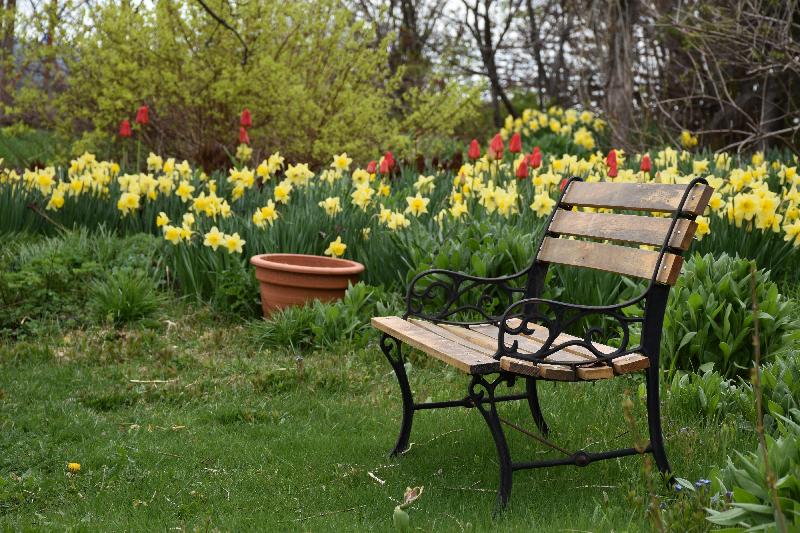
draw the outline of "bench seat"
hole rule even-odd
[[[498,360],[494,358],[498,345],[498,328],[491,324],[480,324],[467,327],[435,323],[412,318],[405,320],[398,316],[372,317],[373,327],[468,374],[479,375],[504,371],[547,380],[568,381],[609,379],[617,375],[647,369],[650,360],[642,354],[632,354],[615,358],[610,365],[605,363],[592,363],[595,357],[588,349],[578,346],[570,346],[549,356],[544,360],[552,363],[538,363],[506,356]],[[543,327],[537,327],[531,335],[507,336],[509,342],[518,340],[520,353],[536,353],[547,339],[548,331]],[[615,348],[594,342],[595,349],[604,353],[613,353]],[[578,338],[563,333],[555,341],[561,343]],[[574,367],[556,363],[580,363],[586,365]]]

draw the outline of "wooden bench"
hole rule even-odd
[[[671,479],[661,428],[659,396],[659,356],[661,333],[669,289],[679,277],[684,253],[691,245],[697,225],[694,218],[703,213],[714,190],[701,178],[684,185],[626,183],[586,183],[574,177],[567,182],[544,229],[533,262],[522,271],[498,278],[487,278],[438,269],[422,272],[411,281],[406,294],[406,311],[403,317],[374,317],[371,324],[382,332],[380,344],[399,381],[403,403],[401,430],[392,454],[401,454],[408,449],[414,411],[454,407],[477,408],[489,427],[497,450],[500,472],[497,505],[505,508],[511,492],[513,470],[559,465],[585,466],[594,461],[651,452],[660,471]],[[536,381],[598,381],[637,371],[645,372],[650,443],[643,449],[626,448],[601,452],[578,451],[570,452],[547,440],[549,430],[540,409]],[[641,293],[626,301],[599,307],[541,299],[546,276],[550,264],[593,269],[648,280]],[[471,375],[467,394],[463,399],[415,404],[405,370],[402,342]],[[528,462],[512,462],[502,425],[510,426],[561,452],[564,457]],[[542,437],[499,417],[496,406],[503,401],[526,400]],[[502,396],[495,393],[500,383],[512,387],[516,379],[525,380],[525,392]],[[613,212],[589,212],[580,208],[602,208]],[[597,342],[596,336],[613,339],[608,345]],[[640,333],[638,342],[632,342],[632,328]]]

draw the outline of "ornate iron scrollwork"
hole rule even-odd
[[[406,298],[406,312],[403,318],[414,317],[444,323],[462,325],[491,322],[496,324],[502,315],[493,312],[493,308],[504,310],[526,292],[523,287],[515,285],[515,281],[528,274],[527,269],[513,275],[496,278],[484,278],[447,270],[433,269],[421,273],[414,278],[409,285]],[[461,314],[471,315],[477,320],[457,320]]]

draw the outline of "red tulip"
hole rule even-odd
[[[522,153],[522,143],[520,134],[518,132],[513,134],[510,140],[509,145],[509,152],[514,153]]]
[[[617,177],[618,173],[618,171],[616,161],[614,161],[613,164],[609,165],[609,169],[607,175],[612,178],[613,178]]]
[[[366,171],[371,174],[376,174],[377,164],[375,160],[371,160],[368,164],[366,168]]]
[[[135,121],[136,123],[141,125],[145,125],[149,123],[149,108],[145,105],[143,105],[138,109]]]
[[[649,173],[651,171],[652,167],[651,161],[649,155],[650,154],[644,154],[642,157],[640,165],[640,171],[645,172]]]
[[[132,137],[132,131],[130,122],[126,119],[123,119],[120,124],[119,133],[120,137],[127,138]]]
[[[606,162],[609,167],[613,166],[616,167],[617,161],[616,155],[616,151],[613,149],[611,149],[608,154],[607,157]]]
[[[532,153],[528,157],[528,161],[531,167],[535,169],[540,167],[542,162],[542,155],[539,147],[535,146]]]
[[[250,144],[250,140],[249,136],[245,127],[240,127],[239,134],[239,143],[248,145]]]
[[[480,151],[480,146],[477,140],[473,139],[470,144],[468,150],[468,155],[469,159],[474,160],[479,159],[481,154]]]
[[[252,126],[252,120],[251,113],[249,109],[245,107],[241,113],[240,122],[240,126],[247,128]]]
[[[395,161],[393,157],[393,155],[391,151],[387,151],[384,156],[384,161],[386,161],[390,170],[395,166]]]
[[[384,157],[380,164],[379,170],[380,174],[385,175],[389,174],[391,169],[390,160],[388,157]]]
[[[503,140],[499,133],[494,136],[494,137],[490,143],[489,148],[489,156],[494,159],[498,159],[502,158],[504,149],[504,145]]]
[[[516,171],[516,175],[517,179],[524,179],[528,177],[528,165],[526,159],[523,159],[518,166]]]

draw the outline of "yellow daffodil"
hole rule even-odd
[[[174,245],[179,244],[183,237],[183,233],[182,228],[170,225],[166,225],[162,227],[163,233],[165,239],[169,241]]]
[[[235,157],[239,161],[245,162],[250,160],[252,156],[253,151],[251,147],[246,144],[242,143],[238,145],[236,152]]]
[[[161,157],[151,152],[148,156],[146,162],[148,170],[155,171],[160,171],[163,167],[163,161]]]
[[[195,189],[188,181],[184,180],[180,182],[180,183],[176,191],[176,193],[184,203],[190,200]]]
[[[371,202],[371,200],[374,194],[374,190],[368,185],[361,186],[355,189],[351,194],[352,203],[364,211],[367,209]]]
[[[126,192],[121,195],[117,203],[117,207],[122,213],[126,215],[138,209],[140,204],[140,196],[137,194]]]
[[[343,256],[346,250],[347,245],[343,243],[340,236],[337,236],[337,240],[330,242],[328,248],[324,252],[324,254],[334,257],[339,257]]]
[[[704,236],[710,233],[710,227],[708,218],[704,216],[698,216],[696,220],[697,226],[695,234],[698,240],[702,240]]]
[[[405,211],[405,213],[410,213],[415,216],[419,216],[424,213],[427,213],[427,207],[430,201],[430,199],[421,196],[419,192],[413,197],[407,197],[406,199],[408,206]]]
[[[340,171],[348,171],[351,163],[352,163],[352,159],[347,156],[347,153],[341,153],[343,154],[333,156],[333,161],[330,166]]]
[[[698,137],[694,136],[687,130],[683,130],[681,133],[680,138],[682,146],[687,150],[697,146],[698,142]]]
[[[243,254],[243,245],[246,244],[246,240],[241,239],[238,233],[234,233],[231,235],[224,235],[224,244],[227,250],[231,254],[236,253]]]
[[[292,189],[291,183],[287,180],[283,180],[276,186],[273,192],[274,196],[276,202],[284,204],[288,203]]]
[[[536,194],[530,207],[538,217],[543,217],[548,216],[557,202],[546,193]]]
[[[324,200],[319,202],[318,205],[324,209],[328,216],[332,217],[341,212],[342,210],[339,197],[329,197]]]
[[[162,211],[157,215],[156,220],[156,225],[157,227],[161,227],[166,225],[170,223],[170,220],[166,213]]]
[[[800,219],[790,224],[785,225],[783,229],[785,233],[784,238],[785,241],[792,242],[796,246],[800,246]]]
[[[216,226],[213,226],[209,232],[204,235],[204,246],[210,247],[216,251],[218,247],[222,244],[225,236],[222,232],[220,232]]]

